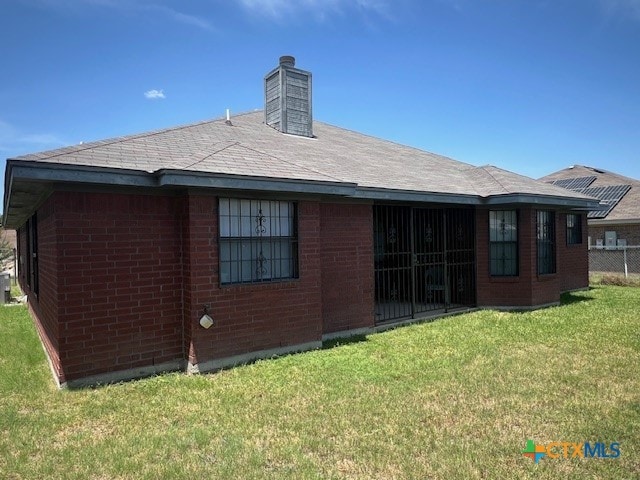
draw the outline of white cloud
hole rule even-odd
[[[17,138],[17,142],[38,145],[42,145],[49,146],[53,145],[60,146],[68,144],[63,141],[53,134],[46,133],[44,134],[29,134],[23,135]]]
[[[599,2],[609,15],[619,15],[630,16],[637,20],[640,20],[640,0],[599,0]]]
[[[207,30],[213,30],[212,26],[208,21],[201,17],[180,12],[168,7],[160,5],[151,4],[149,5],[142,5],[138,8],[144,10],[157,12],[177,22]]]
[[[30,0],[49,8],[73,10],[83,6],[94,8],[106,8],[131,14],[142,15],[155,15],[164,17],[172,21],[184,24],[206,30],[213,30],[211,23],[204,18],[200,16],[184,13],[163,5],[147,0],[131,1],[133,0]]]
[[[57,148],[70,144],[54,134],[48,133],[24,133],[12,125],[0,119],[0,150],[2,157],[9,157],[30,152]]]
[[[342,14],[350,10],[360,11],[362,13],[374,13],[385,16],[387,15],[390,5],[390,0],[239,0],[242,6],[251,13],[278,19],[300,13],[310,13],[319,19],[323,19],[332,14]]]
[[[162,90],[151,89],[153,90],[146,91],[144,94],[145,97],[149,99],[165,99],[166,97]]]
[[[3,140],[7,138],[15,135],[15,128],[8,123],[0,119],[0,140]]]

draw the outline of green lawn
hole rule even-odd
[[[71,391],[57,391],[25,307],[0,307],[0,478],[156,479],[349,478],[366,479],[569,478],[610,479],[640,479],[640,288],[608,286],[564,297],[564,306],[527,313],[476,312],[386,332],[332,348],[260,362],[211,375],[191,376],[173,374],[101,388]],[[620,442],[621,456],[615,459],[542,459],[538,465],[521,454],[528,438],[538,443],[557,441]]]

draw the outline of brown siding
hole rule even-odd
[[[323,333],[337,332],[365,327],[372,327],[374,323],[374,281],[372,207],[367,205],[321,204],[321,246]]]

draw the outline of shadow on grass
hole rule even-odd
[[[570,292],[566,292],[561,295],[561,305],[569,305],[577,303],[586,302],[590,301],[594,299],[592,296],[578,295],[574,293]],[[589,291],[593,289],[593,287],[589,287]]]
[[[360,343],[368,341],[367,335],[354,335],[354,336],[339,338],[323,341],[322,349],[329,349],[345,345]]]

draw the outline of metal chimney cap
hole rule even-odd
[[[279,64],[282,66],[287,66],[294,67],[295,65],[295,57],[287,55],[285,56],[281,56],[279,60]]]

